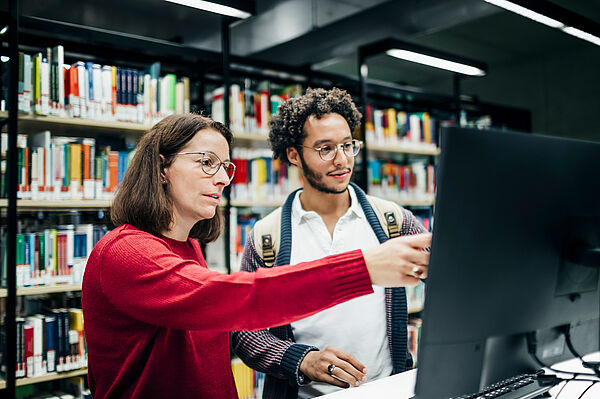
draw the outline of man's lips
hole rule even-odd
[[[346,170],[330,172],[327,174],[328,176],[339,177],[343,177],[350,173],[350,170],[348,169]]]

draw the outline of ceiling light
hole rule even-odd
[[[563,23],[527,8],[506,0],[484,0],[487,2],[503,8],[546,25],[555,28],[560,28],[565,27]]]
[[[554,28],[559,29],[566,33],[600,46],[600,24],[583,16],[548,1],[536,0],[484,0],[487,2]]]
[[[599,46],[600,46],[600,37],[595,36],[589,33],[576,28],[567,26],[562,29],[564,32],[577,37],[581,39],[586,40]]]
[[[230,2],[222,1],[216,2],[200,0],[165,0],[171,2],[219,14],[233,17],[243,19],[250,17],[253,13],[253,2],[244,1],[243,3],[246,3],[246,7],[242,7],[242,2]],[[235,4],[235,6],[227,5],[228,4]]]
[[[406,50],[396,49],[391,49],[386,51],[386,54],[398,58],[413,62],[418,63],[467,75],[474,76],[485,76],[485,71],[477,67],[431,56],[424,54]]]
[[[388,38],[383,40],[359,47],[359,58],[363,60],[359,62],[363,65],[365,58],[380,54],[386,54],[401,59],[434,67],[454,72],[471,76],[485,76],[487,72],[487,67],[485,63],[466,58],[461,56],[418,45],[392,38]]]

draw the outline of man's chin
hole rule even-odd
[[[341,194],[345,192],[346,192],[349,182],[344,182],[346,183],[342,183],[335,185],[320,185],[322,184],[317,185],[311,184],[312,187],[321,192],[329,194]]]

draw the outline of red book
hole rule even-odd
[[[24,329],[24,348],[25,356],[26,372],[25,376],[30,378],[34,374],[33,370],[34,364],[34,351],[33,326],[25,324]]]

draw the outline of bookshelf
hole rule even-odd
[[[110,206],[110,200],[28,200],[25,199],[17,201],[18,211],[22,212],[26,211],[45,210],[97,210],[108,209]],[[9,202],[5,199],[0,199],[0,208],[7,208]]]
[[[81,369],[58,373],[54,372],[39,376],[18,379],[15,386],[23,386],[35,384],[45,382],[68,378],[78,376],[83,376],[87,375],[87,368],[83,368],[85,369]],[[5,389],[7,388],[5,380],[0,379],[0,389]]]
[[[62,284],[64,285],[43,286],[29,287],[21,288],[17,289],[17,296],[23,296],[40,295],[49,294],[81,291],[81,284]],[[0,289],[0,298],[7,298],[7,289]]]
[[[75,126],[86,130],[99,129],[106,131],[114,130],[121,134],[123,131],[132,132],[139,132],[140,134],[148,130],[152,126],[149,124],[139,124],[131,122],[113,121],[105,121],[82,118],[72,118],[49,115],[45,115],[25,114],[19,113],[18,118],[20,125],[30,128],[49,129],[63,128],[66,126]],[[8,118],[8,111],[0,111],[0,119]]]
[[[3,149],[8,157],[8,173],[15,183],[26,178],[24,187],[7,186],[8,198],[0,198],[0,209],[8,218],[8,230],[9,240],[3,244],[7,250],[7,264],[12,266],[7,269],[7,288],[0,289],[0,299],[6,302],[6,324],[2,327],[6,332],[7,351],[3,355],[7,371],[6,379],[0,382],[1,396],[14,397],[15,387],[87,375],[87,368],[58,372],[34,371],[34,377],[25,377],[25,371],[16,377],[16,352],[17,340],[25,334],[17,330],[18,323],[30,323],[17,316],[27,316],[34,313],[17,313],[17,302],[21,312],[27,308],[22,303],[37,303],[43,300],[72,310],[73,306],[63,306],[68,303],[77,303],[81,292],[81,282],[54,284],[53,279],[43,278],[23,288],[22,274],[15,270],[23,265],[19,261],[19,236],[29,235],[36,240],[43,235],[68,239],[69,235],[77,237],[78,219],[89,218],[103,223],[104,211],[110,208],[112,193],[99,198],[96,193],[83,199],[75,198],[63,199],[70,196],[70,190],[65,193],[45,189],[33,190],[33,163],[34,149],[42,148],[43,160],[44,171],[53,170],[46,167],[46,156],[55,155],[42,146],[36,147],[30,138],[40,132],[49,131],[50,140],[61,136],[74,137],[73,143],[78,144],[90,137],[97,144],[111,146],[111,150],[125,149],[137,140],[151,127],[151,123],[138,123],[106,118],[65,117],[60,115],[39,115],[33,112],[18,112],[16,82],[18,74],[14,68],[11,74],[8,106],[9,112],[0,110],[0,121],[3,133],[7,138]],[[92,56],[86,59],[100,63],[140,69],[157,61],[166,61],[164,74],[179,73],[184,70],[198,70],[198,58],[186,62],[180,61],[191,54],[204,54],[190,49],[184,54],[174,55],[179,46],[150,40],[143,40],[116,34],[109,35],[109,42],[103,41],[107,36],[100,32],[84,28],[74,28],[68,24],[21,16],[19,27],[11,25],[10,31],[18,33],[10,36],[11,60],[19,60],[18,51],[29,54],[59,45],[66,46],[65,64],[75,65],[81,55]],[[105,59],[107,43],[134,45],[121,53],[117,50]],[[163,51],[162,56],[146,55],[133,51],[134,46],[151,48],[157,52]],[[61,233],[60,225],[72,225],[71,232]],[[15,145],[11,138],[17,138],[17,133],[26,144]],[[76,263],[85,265],[85,258],[75,258]],[[19,164],[12,156],[17,153],[19,147]],[[42,322],[45,329],[48,317],[44,316]],[[42,230],[24,230],[38,227],[43,225]],[[80,349],[83,335],[81,328],[80,333]],[[6,44],[7,35],[0,39]],[[15,63],[0,65],[4,68]],[[32,162],[24,165],[25,158]],[[82,176],[80,187],[85,184]],[[51,140],[53,149],[57,144]],[[18,224],[20,228],[11,231]],[[33,309],[41,307],[34,304]],[[18,166],[22,169],[15,173]],[[71,315],[67,312],[67,321]]]
[[[417,155],[432,156],[436,156],[440,155],[440,149],[434,146],[418,146],[396,145],[388,145],[372,144],[368,143],[367,146],[369,151],[373,153],[380,154],[408,154]]]

